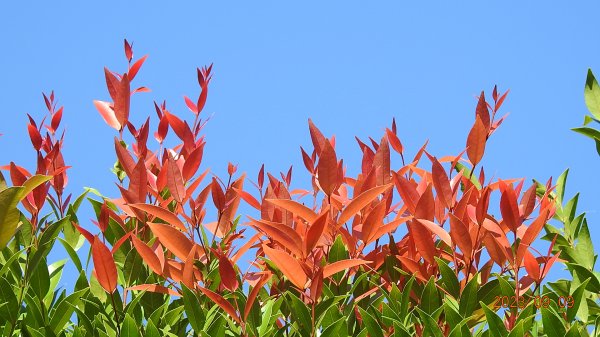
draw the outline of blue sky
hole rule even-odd
[[[198,2],[168,6],[136,1],[126,2],[95,2],[23,4],[15,1],[5,6],[0,16],[2,79],[1,165],[12,160],[32,169],[35,157],[26,133],[26,112],[39,118],[45,112],[41,92],[55,91],[60,104],[66,105],[62,123],[66,124],[65,159],[71,168],[69,188],[75,195],[91,184],[109,196],[117,196],[111,169],[115,159],[112,140],[116,133],[103,122],[91,102],[95,99],[108,100],[102,67],[123,71],[125,64],[122,49],[123,37],[133,41],[136,56],[151,55],[134,83],[150,87],[153,92],[136,95],[132,103],[132,118],[137,124],[153,113],[152,100],[166,100],[177,115],[192,118],[181,97],[198,95],[194,68],[214,62],[214,76],[204,116],[215,113],[205,132],[208,141],[203,162],[221,176],[230,160],[254,178],[263,161],[269,171],[278,172],[294,164],[296,177],[305,177],[298,145],[309,146],[307,120],[310,116],[326,135],[336,134],[338,151],[351,171],[360,164],[360,152],[353,136],[379,138],[395,116],[400,136],[410,157],[429,138],[429,151],[438,156],[460,153],[473,120],[476,97],[482,89],[490,93],[494,85],[512,90],[502,110],[511,114],[489,143],[483,163],[489,176],[537,178],[544,181],[570,167],[567,196],[581,191],[579,211],[587,211],[595,246],[600,247],[600,236],[597,191],[600,186],[599,163],[592,141],[569,130],[581,124],[586,110],[583,98],[583,87],[588,66],[600,72],[600,47],[596,37],[598,5],[593,2],[485,4],[473,2],[458,6],[447,1],[426,4],[390,2],[367,6],[357,1],[291,4],[287,2],[228,2],[217,5]],[[91,218],[88,208],[80,219]]]

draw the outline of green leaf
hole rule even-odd
[[[460,298],[459,309],[460,314],[464,317],[469,317],[475,310],[478,302],[477,297],[477,291],[479,286],[477,281],[478,275],[474,275],[470,281],[467,284],[463,290]]]
[[[88,292],[88,288],[75,292],[66,297],[56,304],[56,308],[53,312],[51,316],[50,322],[50,326],[52,330],[55,334],[59,334],[65,327],[74,311],[73,307],[79,305],[81,302],[81,298]]]
[[[312,320],[311,316],[310,311],[306,304],[293,294],[290,292],[286,292],[291,301],[290,305],[291,311],[292,316],[299,325],[303,336],[309,336],[312,331]]]
[[[365,326],[368,332],[369,336],[374,337],[384,337],[381,326],[379,324],[372,315],[363,309],[359,307],[359,311],[362,318],[363,325]]]
[[[586,136],[595,140],[600,140],[600,131],[597,130],[589,127],[575,127],[577,128],[572,128],[571,130]]]
[[[19,257],[25,250],[25,248],[13,254],[4,264],[0,270],[0,278],[4,276],[10,269],[12,265]]]
[[[570,169],[566,169],[557,179],[556,184],[555,191],[557,198],[557,204],[561,206],[564,199],[565,188],[568,175]]]
[[[438,325],[436,321],[429,315],[419,308],[417,306],[416,309],[418,312],[424,327],[424,332],[423,336],[443,337],[443,334]]]
[[[410,293],[411,293],[415,278],[412,276],[406,283],[406,284],[402,292],[402,296],[400,304],[400,316],[402,317],[406,317],[408,316],[410,300]]]
[[[328,259],[329,264],[347,259],[349,258],[348,251],[342,239],[341,235],[338,235],[330,249]],[[344,275],[344,271],[340,271],[332,276],[333,280],[339,283]]]
[[[586,220],[584,220],[580,230],[577,237],[577,244],[575,250],[577,258],[576,262],[580,264],[589,270],[593,270],[596,258],[595,253],[588,226]]]
[[[591,69],[588,70],[584,92],[584,96],[586,105],[591,114],[597,119],[600,119],[600,89],[597,81]]]
[[[154,324],[152,320],[148,320],[148,324],[147,322],[145,333],[144,336],[147,337],[161,337],[161,335],[155,324]]]
[[[48,269],[46,260],[43,258],[40,266],[33,271],[29,280],[30,289],[32,290],[39,299],[44,299],[49,290],[50,286],[50,275]]]
[[[141,337],[139,331],[138,326],[137,326],[135,321],[129,314],[125,314],[125,317],[122,323],[121,332],[121,337]]]
[[[567,321],[569,322],[573,321],[575,317],[578,312],[584,298],[585,290],[590,280],[589,277],[577,287],[573,292],[572,296],[574,303],[572,307],[567,307]],[[587,322],[588,316],[587,318],[587,311],[585,317],[580,317],[581,321]]]
[[[83,269],[81,261],[78,255],[71,245],[65,240],[59,237],[58,239],[61,244],[62,244],[76,268],[79,274]]]
[[[480,304],[484,311],[489,327],[489,333],[491,337],[507,337],[508,333],[503,322],[501,318],[484,303],[480,301]]]
[[[4,248],[13,236],[17,228],[20,217],[20,211],[16,208],[21,198],[24,188],[25,187],[10,187],[0,192],[0,249]]]
[[[23,183],[23,187],[24,187],[22,195],[24,197],[31,193],[35,188],[52,179],[52,176],[40,175],[34,175],[28,179]]]
[[[421,297],[421,301],[420,306],[423,311],[430,315],[439,308],[441,304],[438,291],[435,282],[434,277],[431,277],[424,288]]]
[[[459,162],[457,162],[455,166],[455,170],[458,172],[463,172],[463,176],[466,177],[470,177],[470,180],[473,185],[479,190],[482,188],[480,183],[478,179],[475,174],[471,174],[471,169]]]
[[[323,337],[343,337],[347,336],[347,328],[345,325],[346,321],[346,317],[342,317],[326,328],[325,328],[320,336]]]
[[[596,293],[600,293],[600,282],[597,276],[585,267],[575,263],[564,263],[571,272],[576,274],[579,280],[585,280],[590,279],[587,285],[586,289],[592,292]]]
[[[542,321],[544,329],[544,333],[549,337],[564,337],[566,333],[565,327],[562,322],[562,319],[550,308],[545,308],[541,308],[542,317]]]
[[[19,312],[19,305],[17,300],[16,295],[12,287],[5,278],[0,278],[0,303],[6,303],[6,305],[0,307],[0,317],[5,321],[15,321]]]
[[[46,257],[51,250],[58,235],[64,224],[68,222],[70,218],[66,217],[60,220],[50,224],[45,228],[41,237],[38,244],[37,251],[33,255],[33,256],[30,260],[27,271],[28,275],[37,268],[42,259]]]
[[[206,319],[199,304],[200,302],[196,294],[184,285],[182,285],[184,308],[189,322],[193,329],[197,332],[201,331],[204,325]]]
[[[508,336],[509,337],[521,337],[525,336],[524,320],[519,322],[513,327],[513,328]]]
[[[447,262],[446,262],[436,257],[435,258],[440,270],[443,284],[445,285],[446,289],[454,298],[458,299],[460,295],[460,287],[458,279],[456,275],[452,269],[448,266]]]

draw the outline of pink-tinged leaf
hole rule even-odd
[[[258,282],[252,289],[249,294],[247,299],[243,317],[244,321],[246,321],[259,292],[272,276],[272,274],[268,273],[270,274],[263,274]]]
[[[322,150],[319,156],[319,161],[317,165],[317,171],[319,184],[324,193],[329,196],[337,189],[338,177],[338,164],[336,155],[335,151],[331,145],[329,141],[325,141],[322,146]]]
[[[431,221],[424,219],[414,219],[415,222],[421,225],[438,236],[445,243],[449,246],[452,247],[452,242],[451,237],[448,232],[447,233],[445,229]]]
[[[519,211],[517,203],[517,198],[515,192],[511,187],[507,186],[504,190],[501,196],[500,207],[501,212],[504,222],[511,231],[516,232],[518,228],[521,224]]]
[[[485,149],[487,134],[487,129],[481,119],[477,115],[475,123],[470,132],[467,139],[467,155],[469,159],[474,166],[478,164],[481,160],[483,156]]]
[[[196,105],[189,97],[185,96],[184,95],[184,99],[187,106],[190,110],[192,112],[197,115],[198,113],[198,109]]]
[[[263,244],[263,250],[267,256],[290,281],[298,288],[302,290],[304,289],[307,282],[308,278],[306,274],[297,259],[282,251],[273,249]]]
[[[237,277],[237,273],[236,273],[233,265],[229,259],[225,255],[221,254],[219,257],[219,273],[221,280],[221,282],[225,288],[232,292],[236,291],[239,286],[239,283]]]
[[[233,306],[224,298],[220,295],[208,289],[202,287],[198,287],[202,292],[228,314],[239,324],[241,320],[237,312]]]
[[[133,80],[137,74],[139,70],[145,61],[147,59],[148,55],[146,55],[136,61],[131,67],[129,71],[129,76],[130,80]]]
[[[338,225],[342,225],[351,218],[359,212],[365,207],[373,202],[380,194],[384,193],[390,189],[394,185],[390,184],[381,186],[377,186],[363,192],[356,197],[354,197],[342,211],[338,220]]]
[[[147,291],[157,293],[166,294],[174,296],[180,296],[182,295],[169,288],[162,286],[154,284],[140,284],[142,285],[138,285],[126,288],[126,290],[135,291]]]
[[[158,257],[153,250],[135,236],[131,236],[132,241],[135,248],[140,255],[144,261],[150,268],[153,272],[159,275],[162,275],[163,271],[162,265]]]
[[[490,116],[487,104],[485,100],[485,96],[483,91],[482,91],[480,96],[479,97],[476,109],[476,116],[478,116],[481,120],[486,130],[489,130],[490,126]]]
[[[309,129],[312,142],[315,149],[317,153],[321,153],[323,149],[324,145],[328,141],[318,128],[315,126],[311,119],[308,120],[309,124]]]
[[[448,177],[443,167],[439,161],[434,157],[432,159],[432,178],[434,186],[438,195],[441,196],[441,200],[443,201],[446,208],[452,207],[453,203],[453,194]]]
[[[420,253],[424,260],[430,264],[435,264],[436,249],[430,232],[421,226],[417,225],[414,222],[410,221],[407,224],[409,234],[413,239],[418,252]]]
[[[169,225],[154,223],[147,223],[154,234],[166,248],[170,251],[177,257],[183,261],[185,261],[189,253],[193,246],[193,242],[185,235],[180,231]]]
[[[96,108],[101,115],[105,122],[111,127],[117,130],[121,130],[121,125],[117,119],[115,113],[111,107],[108,102],[94,100],[93,103]]]
[[[185,196],[185,190],[183,178],[179,167],[176,160],[170,155],[167,161],[167,185],[171,194],[176,201],[180,203],[184,200]]]
[[[92,244],[92,255],[95,273],[99,283],[106,291],[110,293],[114,292],[117,286],[117,271],[115,263],[109,249],[102,243],[98,237],[95,237]]]
[[[261,206],[258,200],[248,193],[242,190],[238,189],[234,189],[235,192],[245,201],[251,206],[256,209],[260,211],[261,210]]]
[[[302,218],[310,223],[314,223],[318,216],[314,211],[304,205],[297,202],[293,200],[287,199],[265,199],[266,201],[271,203]]]
[[[317,244],[324,232],[327,227],[327,225],[329,218],[329,208],[327,207],[320,216],[313,221],[308,229],[304,242],[305,242],[305,255],[309,254]]]
[[[467,226],[457,217],[454,214],[450,213],[450,232],[449,234],[453,241],[459,248],[463,254],[466,258],[470,258],[473,248],[473,244]]]
[[[185,161],[184,166],[183,164],[182,174],[184,181],[188,181],[194,176],[198,169],[202,160],[203,154],[204,144],[206,143],[202,143],[193,150]]]
[[[143,204],[140,203],[136,204],[129,204],[130,207],[140,210],[149,214],[154,217],[159,218],[169,224],[178,228],[182,231],[186,231],[186,228],[184,224],[177,216],[177,215],[169,211],[168,209],[153,205],[149,204]]]
[[[328,278],[337,273],[354,267],[370,263],[372,262],[370,261],[359,259],[347,259],[339,261],[326,265],[323,269],[323,278],[327,279]]]

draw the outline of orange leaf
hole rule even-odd
[[[454,243],[459,247],[465,258],[470,258],[472,253],[473,248],[473,244],[467,226],[457,217],[454,214],[450,213],[450,235]]]
[[[315,149],[317,153],[321,153],[325,143],[328,142],[328,141],[320,131],[314,124],[311,119],[308,120],[309,124],[309,129],[312,142]]]
[[[433,183],[437,193],[441,198],[447,208],[452,207],[453,199],[453,194],[448,177],[443,167],[439,161],[434,157],[432,159],[432,177]]]
[[[326,265],[323,269],[323,278],[328,278],[337,273],[345,270],[351,268],[361,265],[371,263],[371,261],[364,260],[360,259],[347,259],[339,261]]]
[[[483,156],[485,148],[487,135],[487,129],[480,118],[477,115],[475,123],[470,132],[467,139],[467,155],[474,167],[478,163],[479,163]]]
[[[246,302],[246,306],[244,311],[244,315],[243,317],[245,321],[246,319],[249,314],[253,304],[260,290],[267,282],[272,276],[272,274],[268,273],[270,274],[264,274],[260,279],[257,284],[253,287],[249,294]]]
[[[510,187],[506,186],[501,196],[500,207],[501,212],[504,222],[511,231],[516,232],[521,223],[520,219],[520,215],[517,203],[517,198],[514,190]]]
[[[130,105],[130,81],[126,72],[122,77],[115,89],[114,106],[114,110],[116,118],[119,123],[122,127],[126,125],[128,121]]]
[[[187,230],[184,224],[175,214],[164,208],[157,206],[149,204],[144,204],[138,203],[140,204],[129,204],[130,207],[143,211],[151,215],[156,218],[159,218],[171,225],[178,227],[182,231]]]
[[[181,203],[185,197],[185,190],[183,178],[180,170],[175,159],[170,154],[167,161],[167,185],[172,196],[177,202]]]
[[[341,214],[338,220],[338,225],[342,225],[365,207],[375,200],[377,196],[387,191],[391,187],[394,185],[390,184],[386,184],[388,185],[378,186],[365,191],[356,197],[351,200],[341,213]]]
[[[195,282],[194,275],[195,268],[194,263],[196,256],[196,246],[192,246],[184,262],[184,266],[182,272],[182,283],[190,289],[194,289],[196,284]]]
[[[257,220],[250,218],[253,226],[263,232],[283,247],[290,250],[294,254],[297,256],[303,256],[303,246],[301,237],[290,227],[284,225],[263,220]]]
[[[235,309],[225,298],[218,294],[208,289],[202,287],[198,287],[202,292],[220,307],[228,314],[238,323],[242,322],[241,321],[239,315]]]
[[[144,203],[146,199],[148,192],[147,186],[148,182],[147,172],[144,159],[140,159],[133,169],[131,173],[129,186],[128,190],[135,197],[137,202]]]
[[[363,222],[362,231],[362,239],[365,244],[370,243],[373,239],[373,235],[377,230],[383,224],[383,220],[386,214],[386,203],[380,202],[370,211],[366,217]]]
[[[407,224],[408,230],[410,235],[413,239],[418,252],[419,252],[426,262],[430,264],[434,264],[435,262],[434,258],[436,255],[436,249],[434,243],[432,239],[431,233],[422,226],[417,226],[410,220]]]
[[[398,154],[402,155],[403,153],[403,147],[399,139],[395,133],[392,130],[386,129],[386,134],[388,138],[389,142],[391,146]]]
[[[452,241],[450,235],[444,229],[444,228],[433,222],[425,219],[414,219],[414,221],[415,221],[435,234],[444,242],[449,246],[451,247],[452,245]]]
[[[152,249],[139,239],[135,236],[131,236],[132,241],[135,248],[140,255],[144,261],[150,268],[153,272],[159,275],[163,274],[162,266],[159,259]]]
[[[377,171],[377,185],[384,185],[390,182],[391,178],[390,173],[390,153],[389,144],[387,138],[383,137],[378,148],[374,156],[373,163],[373,167],[380,169]]]
[[[261,206],[257,199],[255,198],[250,194],[242,190],[235,188],[232,189],[245,201],[251,206],[260,211],[261,210]]]
[[[432,221],[434,220],[435,212],[435,201],[432,190],[432,186],[428,183],[426,190],[424,191],[416,205],[414,214],[416,218],[422,219],[426,219]]]
[[[117,271],[115,263],[109,249],[104,245],[97,236],[95,236],[92,245],[92,255],[95,273],[99,283],[106,291],[110,293],[114,292],[117,286]]]
[[[202,160],[203,154],[204,143],[197,147],[190,153],[183,166],[182,173],[183,178],[186,182],[191,179],[197,171],[200,164]]]
[[[490,117],[488,107],[486,102],[485,97],[484,91],[482,91],[480,96],[479,97],[476,109],[476,116],[480,118],[482,122],[486,129],[486,130],[490,128]]]
[[[329,216],[329,206],[323,212],[310,226],[308,230],[304,241],[305,243],[305,255],[308,255],[313,249],[316,246],[324,231],[328,222]]]
[[[123,146],[116,136],[114,139],[115,145],[115,151],[119,162],[128,176],[130,177],[136,164],[134,160],[128,150]]]
[[[237,278],[237,274],[232,263],[225,255],[221,254],[219,257],[219,274],[221,278],[221,281],[224,287],[233,293],[239,287],[239,283]]]
[[[308,207],[293,200],[287,199],[264,199],[267,201],[292,213],[296,215],[301,217],[310,223],[313,223],[317,219],[318,215]]]
[[[263,250],[268,257],[295,286],[302,290],[303,290],[307,282],[307,276],[300,264],[295,258],[282,251],[273,249],[263,244]]]
[[[138,285],[126,288],[126,290],[139,291],[148,291],[158,293],[166,294],[174,296],[181,296],[180,294],[169,288],[162,286],[154,284],[140,284],[142,285]]]
[[[531,278],[537,282],[541,281],[540,280],[540,266],[537,260],[532,254],[529,250],[527,250],[524,255],[524,264],[527,272]]]
[[[169,225],[154,223],[148,223],[149,227],[162,244],[176,256],[182,261],[186,260],[189,253],[193,246],[192,241],[180,231]]]

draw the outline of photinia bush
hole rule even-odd
[[[139,127],[129,122],[130,96],[150,89],[131,86],[148,56],[134,61],[131,43],[124,41],[127,70],[121,73],[104,68],[109,100],[92,102],[106,123],[117,131],[114,141],[116,161],[113,169],[121,195],[107,197],[89,188],[71,203],[71,196],[63,198],[67,167],[60,153],[63,137],[56,137],[63,109],[56,109],[54,95],[44,96],[50,116],[38,126],[31,117],[27,128],[39,161],[35,177],[13,163],[7,166],[14,187],[0,189],[3,218],[0,237],[9,243],[0,256],[0,291],[0,314],[4,335],[67,336],[561,336],[595,336],[599,319],[598,297],[600,281],[594,270],[595,256],[584,214],[576,213],[577,196],[563,203],[567,173],[543,183],[521,179],[486,179],[482,162],[487,142],[504,120],[497,115],[507,95],[494,88],[489,102],[482,91],[475,109],[475,120],[460,154],[435,158],[423,145],[410,160],[397,134],[395,120],[379,139],[357,140],[362,156],[357,176],[348,176],[344,162],[335,151],[335,137],[326,137],[311,120],[307,121],[313,149],[300,151],[311,185],[292,189],[292,169],[278,175],[261,168],[254,182],[230,162],[225,178],[203,169],[204,129],[206,121],[202,116],[212,75],[212,65],[196,70],[200,89],[196,100],[184,96],[191,121],[169,110],[165,102],[154,104],[158,123],[151,131],[150,117]],[[45,257],[58,240],[80,275],[71,294],[55,289],[65,261],[48,265]],[[88,198],[95,212],[94,229],[78,220],[76,212],[90,190],[98,198]],[[568,280],[546,281],[550,268],[564,262],[573,277]],[[94,262],[91,275],[77,253],[86,240],[90,247],[88,261]],[[249,214],[239,214],[240,203],[248,204]],[[400,157],[401,167],[392,166],[392,156]],[[46,199],[52,212],[44,214]],[[158,146],[148,145],[151,134]],[[542,250],[540,238],[549,242]],[[21,199],[23,212],[16,207]]]

